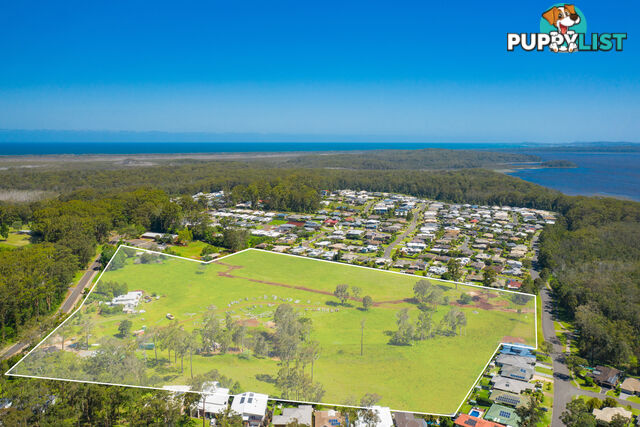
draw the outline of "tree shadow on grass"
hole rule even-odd
[[[271,375],[267,374],[256,374],[255,377],[258,381],[265,382],[270,384],[274,384],[276,383],[276,379]]]
[[[330,307],[335,307],[352,308],[353,306],[353,305],[347,302],[343,304],[335,301],[325,301],[325,305],[332,306]]]

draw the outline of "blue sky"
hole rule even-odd
[[[581,141],[640,141],[640,54],[634,30],[639,28],[640,5],[634,1],[616,3],[615,9],[602,0],[576,3],[587,18],[589,32],[629,32],[623,52],[562,54],[506,52],[506,32],[537,32],[541,13],[552,4],[538,1],[499,3],[480,2],[372,1],[231,1],[192,2],[132,1],[3,2],[0,11],[0,129],[33,129],[158,132],[189,133],[260,135],[262,139],[283,134],[320,139],[456,142]]]

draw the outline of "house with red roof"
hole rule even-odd
[[[505,425],[494,422],[471,416],[467,414],[461,414],[456,418],[454,422],[455,426],[464,427],[505,427]]]
[[[522,282],[513,279],[509,279],[506,284],[507,289],[518,290],[521,288],[522,284]]]

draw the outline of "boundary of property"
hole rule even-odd
[[[78,308],[71,313],[66,319],[45,337],[3,375],[10,376],[91,384],[126,387],[164,391],[168,390],[158,387],[142,386],[114,383],[77,380],[60,378],[25,375],[12,373],[15,368],[80,310],[101,279],[103,274],[108,270],[115,256],[122,247],[126,248],[194,262],[202,264],[208,264],[248,251],[268,252],[274,254],[330,263],[406,276],[415,276],[410,274],[342,263],[301,256],[251,248],[246,249],[208,261],[203,261],[126,245],[120,245],[103,270]],[[524,293],[508,290],[497,289],[479,285],[434,278],[427,278],[431,280],[503,292],[527,295],[533,297],[534,303],[534,323],[535,347],[520,344],[504,343],[499,343],[495,350],[466,394],[454,412],[450,414],[446,414],[426,412],[411,412],[416,414],[449,417],[454,417],[462,406],[500,347],[506,345],[536,350],[538,349],[537,330],[537,302],[535,294]],[[292,403],[365,409],[364,407],[322,402],[314,402],[273,398],[268,400]],[[408,412],[405,410],[397,410],[391,409],[392,412]],[[198,391],[189,391],[196,394],[205,394]]]

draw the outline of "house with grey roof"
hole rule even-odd
[[[312,426],[312,421],[313,407],[310,405],[301,405],[294,408],[283,408],[282,414],[273,416],[272,424],[276,427],[285,426],[289,424],[296,423],[299,425]]]
[[[533,376],[535,372],[533,367],[529,366],[525,367],[509,365],[503,365],[500,374],[501,376],[514,379],[525,381],[529,381]]]
[[[514,393],[519,394],[526,390],[531,390],[534,388],[533,384],[523,381],[509,378],[497,375],[490,380],[493,385],[493,389],[506,391]]]
[[[530,358],[516,355],[508,354],[500,354],[496,359],[496,366],[500,367],[504,365],[508,365],[526,368],[535,365],[535,359]]]

